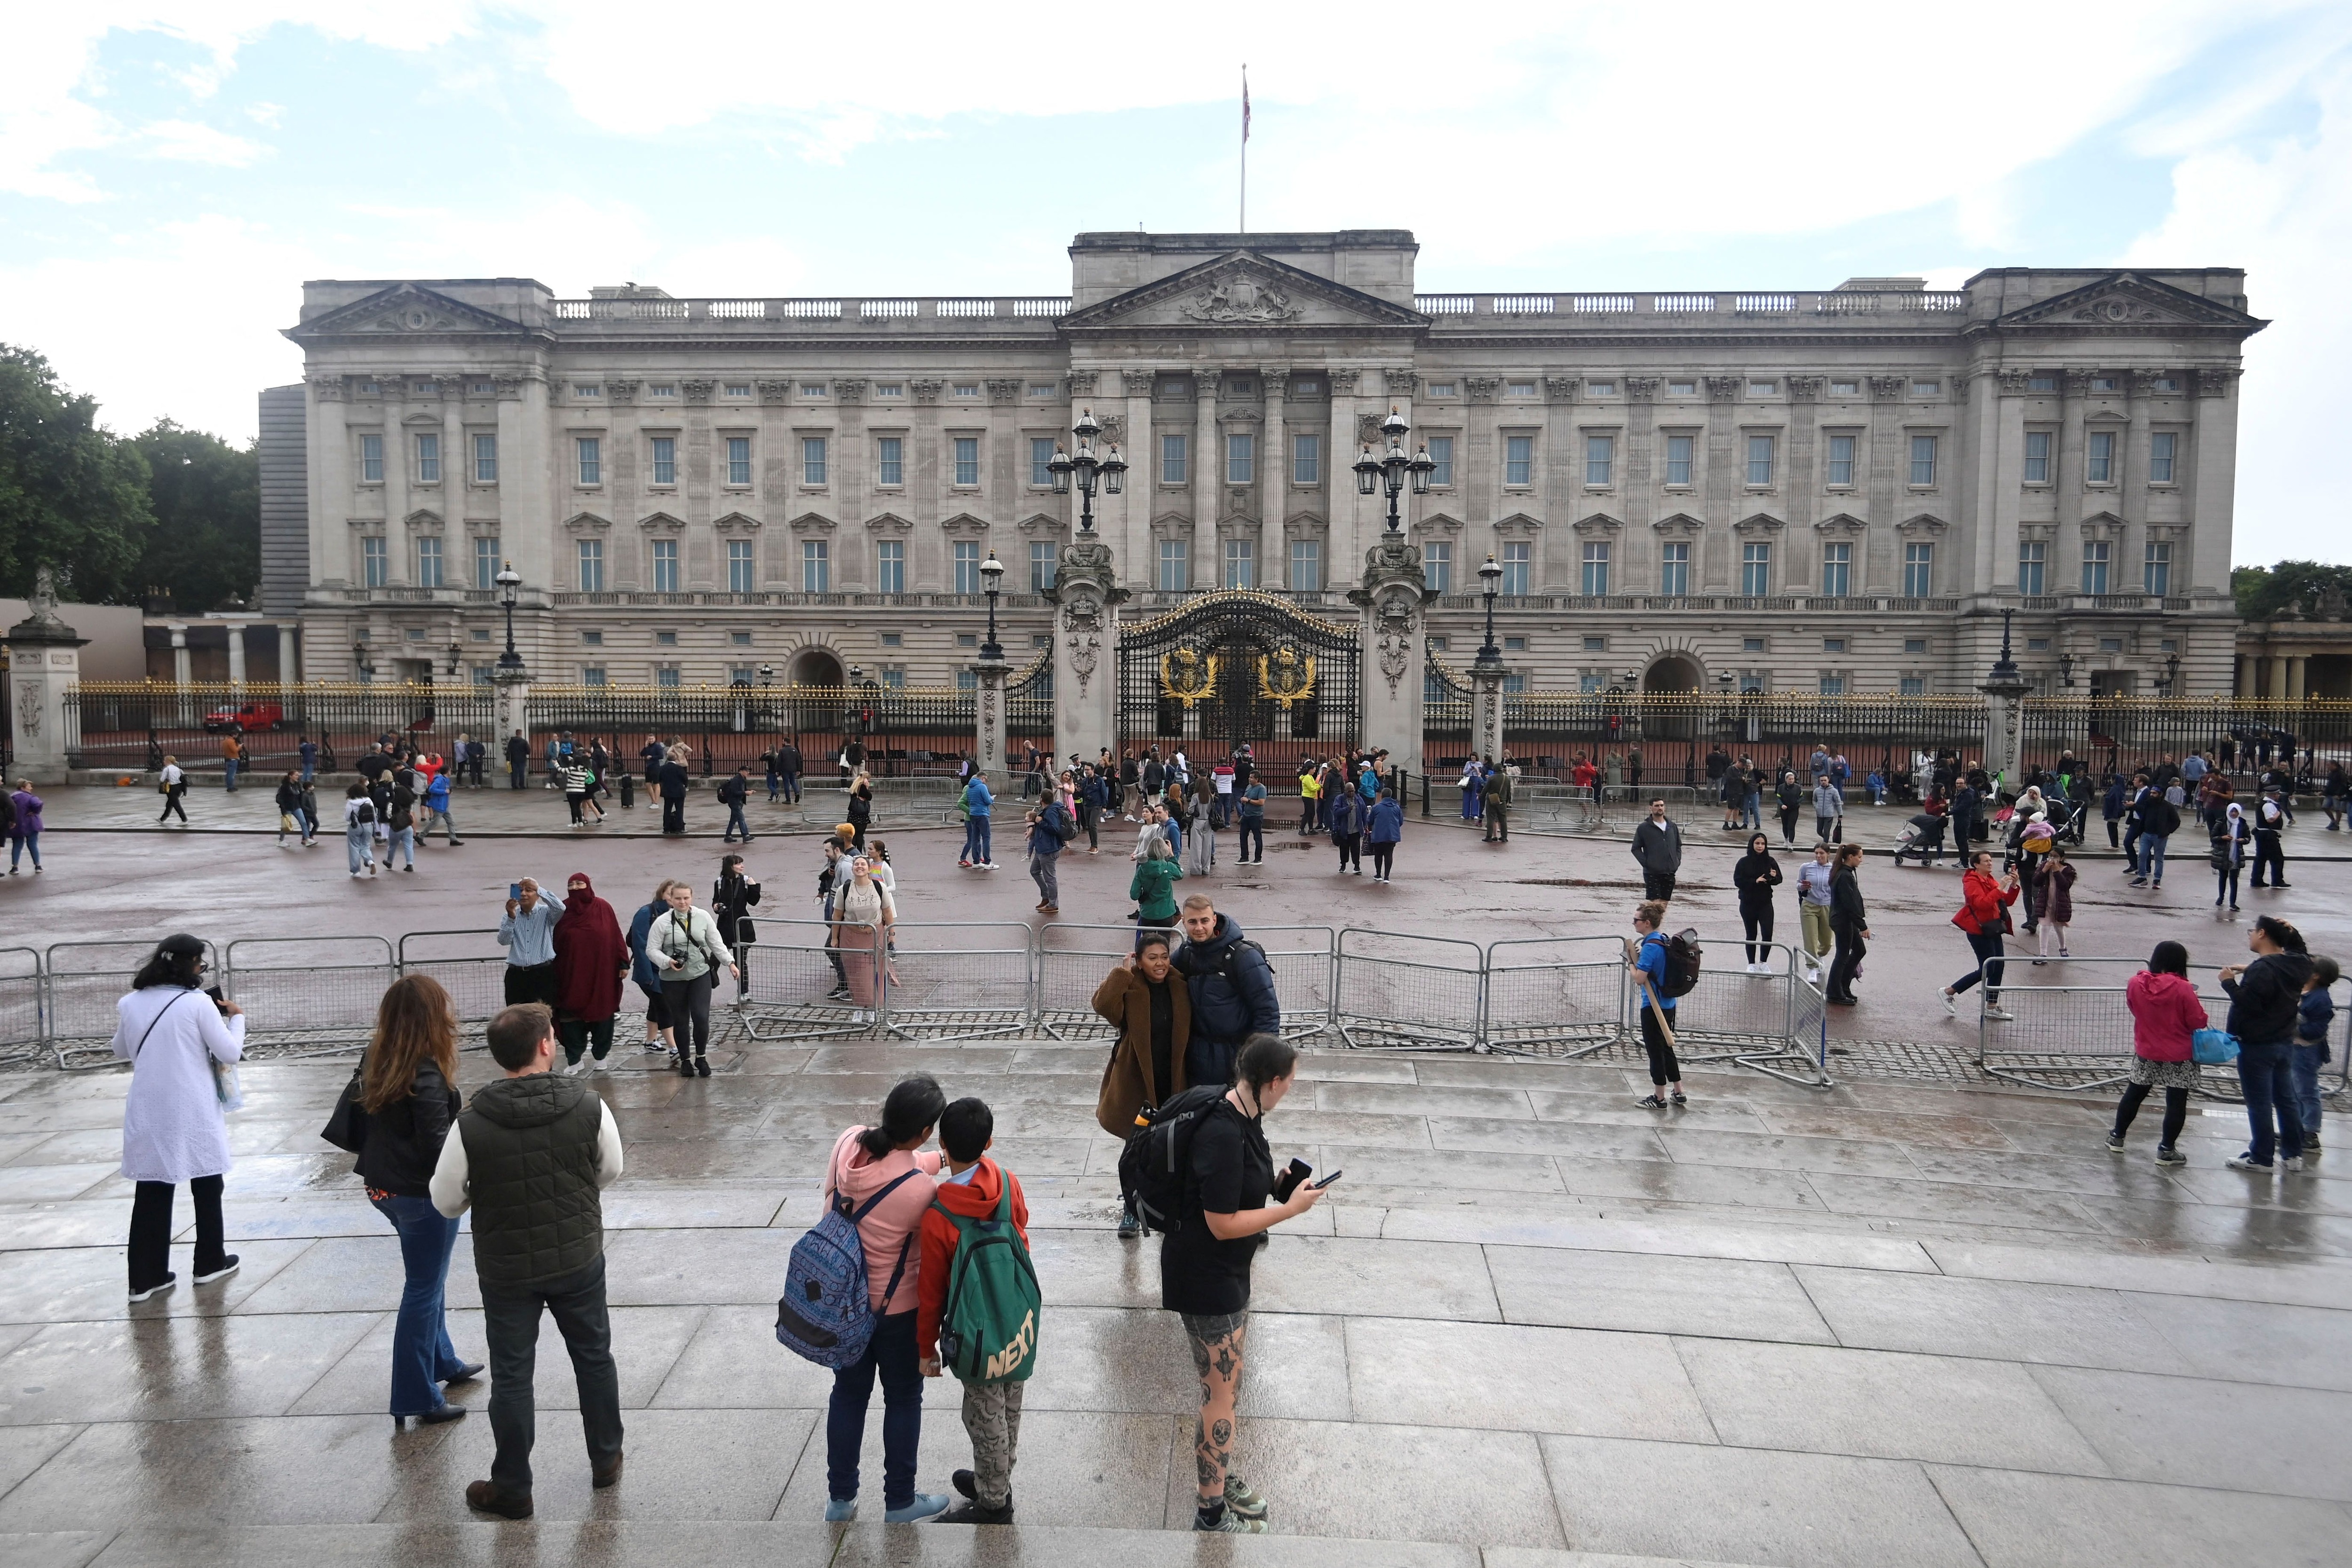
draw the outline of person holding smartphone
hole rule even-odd
[[[132,1063],[131,1082],[123,1105],[121,1176],[135,1184],[128,1245],[129,1301],[142,1302],[177,1282],[169,1264],[174,1188],[184,1183],[190,1188],[196,1228],[192,1273],[195,1285],[207,1285],[236,1272],[239,1258],[226,1251],[221,1194],[232,1157],[224,1117],[232,1088],[222,1073],[240,1060],[247,1027],[240,1008],[205,988],[206,944],[184,932],[163,937],[118,1003],[119,1026],[110,1044],[113,1056]]]
[[[675,1034],[679,1075],[709,1077],[707,1057],[711,996],[717,969],[723,966],[733,978],[740,975],[710,913],[693,907],[689,884],[673,881],[665,894],[668,906],[649,926],[646,946],[662,978],[665,1009]]]

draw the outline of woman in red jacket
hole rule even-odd
[[[2127,1132],[2151,1088],[2163,1088],[2166,1099],[2160,1142],[2155,1159],[2158,1166],[2185,1166],[2189,1161],[2176,1148],[2186,1121],[2189,1095],[2199,1084],[2199,1068],[2192,1055],[2192,1032],[2209,1027],[2209,1015],[2192,983],[2187,977],[2188,955],[2181,943],[2167,940],[2157,945],[2145,971],[2133,976],[2126,986],[2126,1004],[2134,1018],[2134,1060],[2129,1082],[2119,1103],[2116,1123],[2106,1140],[2110,1153],[2123,1154]]]
[[[2021,883],[2014,869],[1998,882],[1992,873],[1993,856],[1990,851],[1976,851],[1963,879],[1964,904],[1951,921],[1965,933],[1978,967],[1940,993],[1948,1013],[1957,1017],[1957,998],[1981,980],[1986,984],[1983,1017],[2005,1021],[2011,1017],[1999,1007],[1999,990],[2002,974],[2003,936],[2009,925],[2008,909],[2021,894]]]

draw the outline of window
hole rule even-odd
[[[1841,637],[1828,637],[1823,639],[1823,652],[1830,653],[1844,653],[1847,650],[1847,639]]]
[[[2123,651],[2123,640],[2118,637],[2101,637],[2098,643],[2099,651],[2103,653],[2119,653]]]
[[[484,536],[474,538],[473,588],[484,591],[493,590],[501,561],[499,538]]]
[[[1507,383],[1507,395],[1516,399],[1533,399],[1537,394],[1537,384],[1531,381],[1512,381]]]
[[[753,546],[751,540],[728,540],[728,589],[730,593],[743,594],[754,591],[756,588]]]
[[[2169,542],[2152,541],[2146,545],[2144,563],[2144,592],[2152,596],[2164,596],[2169,592],[2169,572],[2171,546]]]
[[[1585,483],[1589,486],[1606,486],[1612,484],[1613,468],[1613,436],[1598,434],[1586,437]]]
[[[753,643],[753,634],[749,632],[732,632],[730,638],[730,645],[748,647]]]
[[[1769,486],[1773,481],[1774,440],[1773,436],[1750,434],[1747,442],[1747,484],[1751,486]]]
[[[1296,539],[1291,542],[1289,555],[1289,589],[1303,592],[1318,591],[1322,589],[1320,542],[1313,539]]]
[[[951,395],[958,398],[976,398],[980,396],[981,389],[978,383],[952,383]]]
[[[388,582],[388,559],[386,540],[381,536],[371,535],[362,538],[362,583],[367,588],[384,587]]]
[[[960,595],[978,594],[982,591],[980,571],[981,558],[979,543],[972,541],[960,540],[951,542],[952,591]]]
[[[956,671],[956,683],[958,690],[976,690],[978,684],[978,672],[969,668],[961,668]]]
[[[2061,390],[2058,377],[2055,373],[2037,372],[2029,378],[2029,391],[2035,392],[2055,392]]]
[[[1940,382],[1930,380],[1914,380],[1911,384],[1911,395],[1917,397],[1933,397],[1940,394]]]
[[[2160,432],[2150,434],[2149,484],[2168,485],[2174,483],[2175,465],[2178,439],[2176,433]]]
[[[475,483],[482,485],[496,484],[499,476],[497,435],[488,434],[476,434],[472,439]]]
[[[1690,591],[1690,543],[1686,540],[1677,540],[1674,543],[1658,546],[1658,591],[1670,599],[1680,599]]]
[[[601,437],[580,437],[575,439],[575,451],[577,469],[577,483],[583,487],[593,487],[601,485]]]
[[[1769,397],[1777,394],[1777,382],[1773,381],[1756,381],[1752,380],[1748,382],[1748,395],[1758,397]]]
[[[822,539],[806,539],[802,542],[802,591],[807,593],[829,593],[829,542]]]
[[[1314,486],[1320,484],[1320,435],[1314,434],[1298,434],[1292,436],[1293,483],[1301,486]]]
[[[827,483],[827,438],[823,436],[805,436],[801,439],[803,486],[821,486]]]
[[[2021,595],[2040,596],[2045,592],[2046,542],[2028,540],[2020,542],[2018,563],[2018,590]]]
[[[1762,695],[1766,689],[1766,677],[1763,673],[1752,670],[1739,672],[1738,679],[1738,690],[1744,695],[1750,694]]]
[[[1937,436],[1914,434],[1910,439],[1910,459],[1909,484],[1914,487],[1933,486],[1936,482],[1937,458]]]
[[[1228,538],[1223,543],[1223,585],[1227,588],[1250,588],[1255,586],[1254,541],[1239,538]]]
[[[2084,545],[2081,591],[2087,595],[2103,595],[2108,592],[2108,570],[2112,547],[2105,541],[2088,541]]]
[[[1188,483],[1188,457],[1187,436],[1180,434],[1162,434],[1160,441],[1160,479],[1163,484],[1181,485]]]
[[[1581,694],[1589,695],[1601,693],[1603,689],[1604,675],[1601,673],[1588,668],[1579,672],[1579,689]]]
[[[1607,638],[1603,635],[1584,635],[1581,640],[1582,651],[1590,653],[1607,652]]]
[[[1610,545],[1606,542],[1586,542],[1582,549],[1580,591],[1585,596],[1594,597],[1606,596],[1610,591]]]
[[[360,478],[363,484],[381,484],[384,479],[383,437],[379,434],[362,434],[360,438]]]
[[[1430,483],[1436,486],[1449,486],[1454,483],[1453,475],[1454,438],[1451,436],[1433,436],[1428,439],[1427,445],[1433,466]]]
[[[1525,486],[1531,484],[1532,457],[1534,439],[1531,435],[1506,436],[1506,465],[1505,483],[1509,486]]]
[[[1743,637],[1743,652],[1759,653],[1766,652],[1765,639],[1761,637]]]
[[[1904,653],[1908,654],[1926,654],[1928,651],[1927,640],[1924,638],[1906,638],[1904,643]]]
[[[2046,637],[2029,637],[2026,643],[2027,651],[2031,653],[2047,653],[2050,647],[2050,639]]]
[[[1934,547],[1932,542],[1906,543],[1903,568],[1903,593],[1905,597],[1924,599],[1931,595],[1932,570]]]
[[[1822,592],[1825,597],[1843,598],[1849,596],[1851,589],[1852,544],[1845,542],[1824,543],[1822,570]]]
[[[1441,592],[1452,591],[1452,544],[1447,541],[1426,541],[1423,547],[1423,564],[1427,588]]]
[[[1449,639],[1444,635],[1431,635],[1426,640],[1426,645],[1431,650],[1441,653],[1449,652]]]
[[[433,381],[418,381],[411,383],[411,390],[413,393],[427,395],[438,395],[438,383]]]
[[[601,687],[607,685],[607,668],[599,664],[582,667],[582,685]]]
[[[752,388],[750,383],[725,383],[723,395],[733,398],[747,398],[751,395]]]
[[[1674,396],[1694,396],[1696,392],[1696,381],[1681,380],[1669,382],[1667,387],[1668,394]]]
[[[441,479],[439,435],[431,434],[420,434],[415,436],[415,460],[417,481],[421,484],[437,484]]]
[[[1050,465],[1055,445],[1055,440],[1050,437],[1034,437],[1029,440],[1031,468],[1029,485],[1038,487],[1050,486],[1053,477]]]
[[[1832,380],[1830,385],[1831,395],[1840,397],[1854,397],[1859,395],[1859,382],[1851,380]]]
[[[1187,540],[1163,538],[1158,544],[1157,559],[1158,567],[1157,586],[1160,591],[1181,591],[1189,587],[1189,570]]]
[[[905,592],[905,544],[898,540],[880,540],[876,545],[876,591],[897,595]]]
[[[801,383],[799,387],[800,395],[806,398],[821,398],[826,395],[828,388],[826,383]]]
[[[416,538],[417,570],[416,586],[426,589],[436,589],[445,586],[443,572],[443,540],[430,536]]]
[[[747,436],[730,436],[726,440],[728,471],[726,483],[731,486],[749,486],[751,483],[751,439]]]
[[[1613,381],[1593,381],[1587,383],[1587,392],[1595,396],[1612,396],[1615,394],[1616,389]]]
[[[2051,482],[2050,467],[2052,432],[2033,431],[2025,434],[2023,482],[2032,485],[2043,485]]]
[[[1289,391],[1292,397],[1310,397],[1322,395],[1324,388],[1318,378],[1299,378],[1291,382]]]
[[[899,398],[904,396],[903,382],[882,382],[876,385],[874,389],[876,395],[882,398]]]
[[[1685,486],[1692,483],[1693,451],[1696,438],[1689,435],[1670,434],[1666,437],[1665,482],[1668,486]]]
[[[604,585],[604,541],[593,539],[584,539],[576,542],[578,590],[584,592],[602,592]]]
[[[682,684],[681,672],[677,666],[671,665],[656,668],[656,684],[661,687],[674,689],[680,687]]]
[[[2105,485],[2113,482],[2116,434],[2109,430],[2090,433],[2087,442],[2085,482],[2094,485]]]
[[[1851,487],[1854,483],[1854,473],[1856,437],[1851,434],[1831,434],[1828,439],[1826,485],[1832,487]]]
[[[655,398],[675,398],[677,394],[675,383],[649,383],[646,389],[646,395]]]
[[[651,484],[656,486],[675,486],[677,474],[675,437],[660,436],[651,438]]]
[[[1845,690],[1845,682],[1843,674],[1823,674],[1819,677],[1818,691],[1821,696],[1843,696]]]
[[[600,398],[603,394],[603,386],[599,383],[575,383],[572,387],[572,394],[578,398]]]
[[[1926,695],[1927,684],[1925,677],[1909,675],[1899,677],[1898,695],[1906,696],[1918,696]]]
[[[887,486],[903,485],[903,437],[885,436],[877,440],[877,484]]]
[[[2093,376],[2089,382],[2089,390],[2095,392],[2112,392],[2118,390],[2118,382],[2116,378],[2110,376]]]
[[[2179,378],[2168,376],[2153,378],[2150,390],[2159,393],[2174,393],[2179,392],[2180,383]]]
[[[1030,591],[1041,593],[1052,589],[1055,585],[1057,570],[1057,553],[1055,545],[1049,541],[1031,541],[1028,549]]]
[[[1503,595],[1524,596],[1531,592],[1531,547],[1528,541],[1505,541],[1502,546],[1500,565],[1502,571],[1499,591]]]
[[[1768,596],[1770,591],[1770,564],[1771,546],[1767,542],[1745,543],[1742,548],[1741,585],[1740,593],[1752,598]]]
[[[975,437],[955,437],[953,441],[953,483],[958,486],[978,486],[980,478],[979,439]]]
[[[1229,434],[1225,439],[1226,468],[1226,483],[1233,485],[1247,485],[1254,481],[1254,436],[1247,434]]]
[[[1058,383],[1047,382],[1045,383],[1029,383],[1027,387],[1027,395],[1035,398],[1052,398],[1058,394]]]
[[[1247,397],[1255,395],[1257,391],[1255,380],[1250,377],[1233,377],[1227,379],[1224,389],[1227,396]]]
[[[1433,398],[1452,398],[1457,395],[1456,383],[1450,382],[1437,382],[1432,381],[1427,383],[1428,395]]]
[[[655,592],[673,593],[679,591],[678,541],[671,538],[651,540],[651,586]]]
[[[486,686],[493,684],[496,668],[495,664],[476,664],[470,666],[473,685]]]

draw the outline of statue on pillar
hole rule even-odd
[[[1423,611],[1439,594],[1428,587],[1420,552],[1400,530],[1385,532],[1368,550],[1360,586],[1349,592],[1349,600],[1362,611],[1365,664],[1385,685],[1386,695],[1368,677],[1362,703],[1368,746],[1386,746],[1395,765],[1419,772],[1422,750]]]
[[[1088,528],[1080,531],[1062,551],[1055,582],[1045,593],[1056,606],[1055,641],[1055,704],[1056,752],[1088,757],[1117,743],[1115,679],[1097,680],[1107,651],[1115,657],[1117,639],[1116,607],[1131,596],[1118,584],[1113,550]]]

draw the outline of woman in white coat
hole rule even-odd
[[[111,1044],[114,1056],[133,1063],[133,1077],[125,1105],[121,1175],[137,1184],[129,1237],[129,1300],[144,1301],[177,1282],[168,1267],[175,1186],[185,1182],[191,1189],[197,1231],[193,1264],[194,1283],[208,1284],[235,1272],[239,1259],[226,1252],[221,1204],[223,1178],[232,1164],[216,1064],[225,1067],[241,1058],[247,1022],[235,1002],[215,1001],[202,989],[205,944],[193,935],[178,934],[164,938],[118,1003],[119,1025]]]

